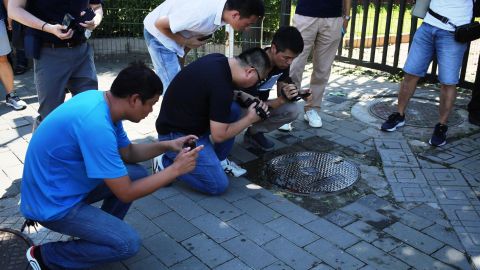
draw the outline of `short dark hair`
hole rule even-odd
[[[296,54],[300,54],[303,50],[304,46],[304,42],[302,37],[298,29],[292,26],[283,26],[278,29],[274,35],[271,43],[274,44],[278,52],[283,52],[287,50],[287,49],[291,51]]]
[[[161,95],[163,92],[163,85],[161,81],[154,71],[148,67],[143,62],[137,61],[139,62],[133,62],[119,73],[113,82],[110,91],[115,97],[124,98],[138,93],[143,104],[147,100],[152,98],[156,95]]]
[[[263,49],[256,47],[252,48],[251,48],[244,51],[238,56],[237,57],[240,61],[242,65],[246,66],[250,66],[256,68],[259,73],[262,74],[266,75],[270,69],[271,66],[269,58],[267,54]]]
[[[248,18],[252,16],[253,15],[254,16],[263,17],[265,14],[265,9],[264,5],[263,0],[227,0],[225,7],[226,10],[237,10],[239,13],[241,18]]]

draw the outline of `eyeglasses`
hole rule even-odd
[[[253,66],[250,67],[253,68],[255,71],[257,75],[258,80],[255,86],[257,88],[264,83],[265,83],[266,79],[266,78],[262,80],[260,76],[259,72],[257,68]]]

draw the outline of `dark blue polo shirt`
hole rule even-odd
[[[68,13],[75,18],[79,18],[82,11],[88,8],[90,4],[101,4],[103,0],[28,0],[27,10],[36,17],[51,24],[61,24],[66,13]],[[68,40],[63,41],[51,34],[45,32],[35,31],[37,36],[41,37],[42,41],[43,42],[60,43],[70,41]],[[74,40],[82,39],[84,34],[76,32],[72,38]],[[30,28],[29,34],[32,33]]]
[[[342,15],[342,10],[343,0],[299,0],[296,9],[295,13],[300,15],[312,17],[324,18],[328,18],[341,17]]]
[[[167,134],[173,132],[179,132],[185,134],[203,135],[210,131],[210,120],[222,123],[229,123],[230,108],[233,100],[233,91],[234,87],[232,79],[231,70],[228,62],[228,58],[221,54],[215,53],[204,56],[190,64],[181,70],[170,83],[162,102],[160,113],[156,121],[156,129],[159,134]]]
[[[3,4],[3,0],[1,4],[0,2],[0,20],[2,20],[6,18],[6,10]]]

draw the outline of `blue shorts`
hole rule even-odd
[[[7,34],[5,23],[5,20],[0,20],[0,56],[4,56],[9,54],[11,51],[11,49],[9,41]]]
[[[462,64],[463,57],[467,47],[467,43],[460,43],[455,41],[453,32],[444,30],[423,22],[416,32],[405,64],[403,68],[404,72],[419,77],[424,77],[432,60],[434,55],[436,55],[438,64],[438,78],[441,84],[448,85],[454,85],[458,84],[460,71]]]

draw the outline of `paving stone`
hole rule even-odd
[[[138,261],[146,258],[152,256],[152,254],[142,245],[140,248],[139,252],[134,256],[128,259],[123,261],[123,265],[124,264],[128,266]]]
[[[190,257],[188,259],[176,264],[168,269],[173,270],[193,270],[191,269],[200,270],[206,270],[210,269],[198,259],[195,257]],[[154,269],[153,267],[152,270]]]
[[[471,269],[471,267],[465,254],[454,248],[449,246],[446,246],[434,253],[432,256],[433,257],[447,264],[455,266],[459,268],[460,269]]]
[[[145,258],[138,261],[129,265],[128,268],[124,268],[122,269],[136,270],[153,269],[164,270],[169,269],[164,265],[156,258],[152,256],[149,257]],[[116,269],[114,270],[119,269],[115,267],[111,270]]]
[[[464,231],[464,227],[460,227],[454,226],[454,228],[461,242],[469,254],[470,253],[475,252],[480,254],[480,233],[471,233]]]
[[[305,225],[305,227],[313,232],[338,246],[342,248],[346,248],[351,246],[360,240],[358,237],[352,234],[340,227],[322,218],[316,220]]]
[[[392,205],[390,205],[385,207],[378,211],[379,212],[391,218],[395,218],[399,220],[404,224],[415,229],[420,230],[421,230],[435,223],[434,222],[414,214],[402,208]]]
[[[423,269],[427,270],[434,269],[455,269],[425,254],[410,246],[405,244],[391,251],[390,254],[401,260],[405,262],[416,269]]]
[[[236,160],[237,159],[243,163],[249,162],[254,160],[258,158],[258,157],[244,148],[239,146],[238,144],[234,144],[234,145],[230,154],[231,156],[235,156]]]
[[[260,246],[278,237],[279,235],[271,229],[247,215],[245,214],[238,217],[227,222],[231,226],[244,236],[248,238]]]
[[[443,187],[437,186],[432,188],[434,193],[438,200],[439,204],[441,204],[443,210],[446,211],[443,205],[471,205],[471,202],[476,201],[478,202],[476,195],[469,187],[447,187],[449,186]]]
[[[358,203],[367,207],[371,209],[376,210],[380,209],[386,206],[390,205],[391,204],[387,201],[377,196],[372,194],[368,194],[368,195],[362,197],[355,202]]]
[[[242,186],[241,181],[230,181],[230,186],[225,193],[221,195],[221,198],[227,201],[228,202],[232,203],[239,200],[243,199],[249,196],[249,194],[244,191]]]
[[[363,266],[364,263],[336,246],[329,242],[324,239],[320,239],[315,242],[305,247],[305,249],[335,269],[357,269]]]
[[[147,239],[143,239],[143,246],[164,264],[168,267],[185,260],[193,256],[187,250],[174,240],[166,235],[165,233],[158,233],[153,236]],[[149,268],[144,268],[142,269],[149,269]],[[151,270],[156,268],[150,268]],[[152,256],[148,258],[153,258]]]
[[[388,237],[383,237],[373,242],[372,244],[377,247],[386,252],[388,252],[401,245],[402,243],[402,242],[395,238],[386,236]]]
[[[217,270],[234,270],[232,269],[239,270],[249,270],[253,269],[251,268],[246,265],[241,261],[239,259],[235,258],[235,259],[229,261],[223,264],[216,268],[214,269]],[[187,268],[184,270],[188,270],[193,269],[193,268]],[[266,269],[265,267],[264,269]]]
[[[467,181],[471,187],[480,187],[480,175],[478,174],[472,174],[467,172],[463,170],[461,172],[464,177]]]
[[[258,201],[252,198],[247,198],[239,200],[233,203],[234,206],[242,210],[250,216],[261,223],[265,223],[270,221],[281,216],[281,215],[270,208],[264,205]]]
[[[226,249],[237,257],[248,266],[256,269],[260,269],[274,263],[277,259],[266,251],[261,247],[257,245],[253,242],[242,236],[237,237],[223,243],[222,244]]]
[[[465,139],[461,139],[461,140],[450,143],[444,147],[437,149],[432,153],[427,153],[423,154],[421,153],[420,155],[433,161],[451,165],[472,156],[478,156],[480,153],[479,149],[475,147],[475,143],[471,140]]]
[[[333,270],[335,269],[326,264],[322,263],[323,264],[318,265],[315,267],[310,270]]]
[[[435,222],[446,227],[450,225],[446,219],[445,220],[446,217],[442,210],[437,205],[435,209],[431,206],[427,204],[421,204],[411,209],[410,208],[410,212]]]
[[[295,270],[293,269],[284,263],[280,261],[278,261],[262,269],[263,270]],[[313,268],[311,269],[315,269],[317,268]]]
[[[436,202],[436,198],[434,194],[431,190],[429,184],[401,183],[390,183],[391,188],[396,200],[400,202]]]
[[[451,227],[447,227],[437,224],[435,224],[423,230],[422,231],[422,232],[432,237],[453,247],[463,252],[464,248],[460,242],[453,228]]]
[[[411,151],[406,141],[402,140],[376,139],[375,140],[376,148],[381,158],[384,167],[414,167],[418,168],[419,165],[415,157]]]
[[[372,226],[371,226],[364,222],[360,221],[355,222],[343,228],[364,240],[368,242],[372,242],[379,238],[382,234],[378,231]]]
[[[176,212],[187,220],[191,220],[192,219],[200,216],[208,212],[205,211],[205,210],[200,207],[193,201],[182,194],[181,194],[170,197],[164,200],[165,205],[166,204]]]
[[[133,207],[139,211],[144,215],[150,219],[152,219],[159,216],[171,211],[169,207],[165,205],[162,201],[153,196],[147,196],[137,200],[133,202]]]
[[[274,202],[286,200],[281,196],[283,195],[273,193],[273,191],[266,190],[264,189],[260,189],[262,190],[257,190],[257,192],[251,196],[253,197],[253,198],[266,205],[270,204]]]
[[[333,212],[328,214],[329,215],[324,216],[324,218],[337,225],[341,227],[343,227],[347,225],[356,221],[358,219],[340,210],[337,210]]]
[[[301,225],[303,225],[314,220],[318,218],[317,216],[301,207],[290,202],[290,201],[285,200],[283,201],[277,201],[270,204],[268,206],[287,217],[293,220],[297,223]]]
[[[455,169],[421,169],[424,175],[430,185],[443,186],[468,186],[466,181],[460,171]]]
[[[151,194],[155,197],[160,200],[164,200],[165,199],[173,196],[179,194],[178,190],[174,189],[171,185],[170,187],[164,187],[159,189],[153,193]]]
[[[281,217],[265,224],[270,228],[290,241],[298,246],[303,247],[308,244],[318,239],[319,237],[313,233],[299,225],[293,221],[285,217]]]
[[[197,202],[204,199],[209,197],[209,196],[191,188],[189,185],[183,182],[179,181],[178,181],[173,185],[173,189],[174,188],[189,199],[194,202]]]
[[[443,245],[441,242],[431,237],[411,228],[399,222],[398,222],[384,229],[385,232],[418,249],[428,254],[430,254],[440,249]]]
[[[191,220],[191,223],[204,232],[210,237],[218,243],[223,242],[232,238],[236,237],[239,233],[227,224],[211,214],[206,214]]]
[[[1,152],[0,155],[0,160],[2,160],[1,164],[0,165],[0,169],[4,169],[10,167],[20,165],[22,165],[21,161],[17,158],[13,152],[7,151],[9,152]]]
[[[422,171],[418,168],[413,168],[391,167],[384,167],[383,169],[386,177],[389,182],[394,183],[402,183],[421,184],[425,184],[428,182],[427,181]]]
[[[172,211],[156,218],[151,221],[159,227],[171,237],[177,241],[180,242],[197,234],[200,233],[200,230],[187,221],[175,212]]]
[[[93,268],[90,269],[92,270],[127,270],[128,268],[120,262],[113,262],[115,263],[110,263],[101,265]],[[163,269],[165,269],[164,267]]]
[[[182,242],[182,245],[205,264],[211,268],[218,266],[232,259],[234,257],[221,246],[210,239],[204,234],[199,234]]]
[[[221,198],[217,197],[209,197],[198,202],[198,204],[206,210],[222,220],[227,221],[241,215],[243,211],[235,207],[230,203]]]
[[[321,263],[321,260],[295,245],[283,237],[280,237],[264,245],[264,248],[272,254],[275,254],[276,257],[292,268],[296,270],[306,269],[310,269]]]
[[[138,210],[134,209],[130,209],[125,217],[125,221],[129,224],[134,228],[136,229],[142,239],[145,239],[157,234],[161,232],[161,229],[157,226],[149,219],[139,212]]]
[[[339,128],[336,132],[336,133],[352,140],[356,142],[363,142],[371,138],[370,137],[359,132],[356,132],[344,127],[346,126],[343,124],[347,122],[341,121],[342,128]]]
[[[389,183],[386,181],[384,177],[378,175],[366,174],[362,174],[361,179],[365,181],[367,185],[373,189],[378,190],[384,190],[388,189]]]
[[[340,209],[343,211],[379,229],[383,229],[396,221],[397,220],[392,220],[386,216],[379,213],[357,202],[355,202]]]
[[[368,243],[362,241],[347,249],[346,251],[369,265],[373,266],[374,268],[383,269],[409,269],[409,266],[401,261],[391,256],[379,249]]]

